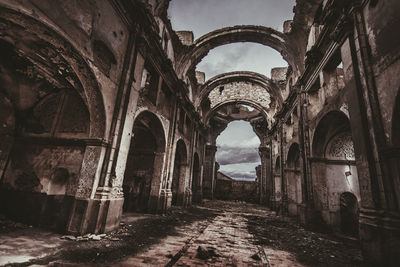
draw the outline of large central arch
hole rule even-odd
[[[268,27],[249,25],[240,25],[242,26],[237,26],[222,28],[211,32],[197,39],[193,45],[181,57],[179,65],[177,69],[183,78],[189,71],[194,70],[197,64],[207,55],[209,51],[219,46],[232,43],[243,42],[250,42],[257,43],[268,46],[278,51],[287,62],[294,68],[294,62],[291,51],[287,43],[287,36],[281,32]]]

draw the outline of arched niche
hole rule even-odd
[[[172,180],[171,186],[172,196],[172,205],[184,205],[184,198],[187,173],[188,160],[187,157],[187,150],[185,142],[181,138],[176,144],[175,154],[174,165]]]
[[[133,128],[132,138],[129,150],[127,162],[124,176],[123,189],[125,199],[123,209],[124,212],[146,212],[157,208],[157,203],[160,190],[166,143],[164,130],[161,122],[156,115],[148,111],[143,111],[136,117]]]
[[[343,112],[339,111],[330,111],[322,117],[318,123],[314,133],[312,144],[312,149],[313,157],[319,157],[323,158],[325,154],[326,147],[328,143],[331,139],[333,137],[339,133],[347,132],[351,132],[350,127],[350,123],[348,118]]]
[[[286,181],[288,198],[288,210],[290,215],[298,215],[298,206],[302,201],[302,188],[300,166],[300,152],[298,143],[293,143],[290,147],[288,151],[286,165],[286,178],[285,176]]]
[[[199,157],[197,152],[194,153],[193,162],[192,182],[192,190],[193,198],[192,198],[194,203],[201,203],[202,197],[201,187],[201,183],[200,162]]]
[[[47,136],[59,138],[89,138],[90,116],[87,107],[75,90],[62,90],[61,91],[54,93],[48,95],[33,107],[32,112],[27,113],[26,117],[22,118],[20,122],[21,131],[26,135],[37,136]]]
[[[9,199],[0,207],[4,212],[14,219],[35,225],[40,225],[62,231],[66,229],[72,202],[77,192],[87,151],[86,146],[86,141],[89,135],[90,122],[88,109],[78,93],[73,89],[67,89],[49,94],[31,108],[25,110],[15,109],[17,126],[14,132],[8,132],[7,138],[12,146],[4,172],[1,188],[1,196]]]
[[[15,187],[3,184],[1,196],[8,200],[1,202],[2,209],[16,219],[35,225],[41,225],[63,231],[81,231],[82,224],[78,222],[84,214],[77,214],[77,218],[73,218],[75,198],[83,202],[93,197],[95,190],[94,185],[98,176],[104,148],[103,142],[106,138],[106,119],[103,98],[97,79],[85,57],[75,46],[74,41],[55,25],[36,14],[32,16],[23,9],[15,10],[1,6],[0,11],[0,24],[5,34],[0,36],[1,69],[0,76],[2,90],[14,107],[16,129],[14,143],[9,162],[5,171],[6,178],[14,181],[23,176],[22,183],[16,182],[21,190],[14,191]],[[46,99],[65,90],[74,94],[72,103],[68,103],[69,95],[53,114],[44,110],[39,113],[40,105],[46,105]],[[44,126],[47,117],[47,122],[56,121],[53,133],[44,133],[39,125]],[[75,104],[81,109],[76,113],[74,108],[61,110]],[[19,156],[23,160],[16,161],[11,158]],[[77,114],[84,114],[83,118],[76,118]],[[3,203],[14,203],[11,208]],[[59,119],[51,120],[56,113]]]
[[[324,115],[319,122],[314,132],[312,147],[313,158],[311,163],[312,173],[314,203],[317,210],[321,212],[322,217],[325,222],[333,228],[340,231],[341,227],[341,218],[340,195],[345,192],[353,193],[359,201],[360,193],[357,169],[355,163],[355,156],[349,119],[342,111],[332,111]]]
[[[86,106],[78,94],[72,90],[64,90],[47,95],[43,100],[38,102],[32,109],[24,112],[19,111],[17,138],[13,147],[8,167],[5,173],[4,183],[6,183],[16,190],[29,191],[44,193],[48,195],[68,195],[73,196],[77,188],[77,182],[84,156],[85,148],[83,140],[89,136],[89,124],[90,124],[88,111]],[[56,173],[60,173],[61,168],[64,174],[67,174],[65,178],[60,180]],[[26,182],[31,179],[32,185]],[[77,141],[81,138],[82,142]]]

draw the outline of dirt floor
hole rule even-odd
[[[207,201],[202,207],[196,206],[186,209],[174,208],[167,215],[125,214],[119,229],[106,235],[89,235],[81,237],[63,236],[10,221],[0,216],[0,264],[7,266],[111,266],[258,266],[363,266],[358,241],[339,237],[330,233],[320,233],[302,228],[293,219],[280,216],[261,206],[239,202]]]

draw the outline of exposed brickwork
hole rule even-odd
[[[236,101],[248,101],[252,103],[256,103],[265,108],[268,109],[271,102],[269,93],[267,92],[265,88],[255,84],[244,82],[235,82],[221,85],[212,90],[208,96],[210,100],[211,104],[211,109],[218,105],[225,102]]]

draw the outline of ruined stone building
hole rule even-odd
[[[261,141],[259,152],[261,160],[258,201],[262,204],[281,213],[296,217],[303,225],[317,219],[339,232],[359,237],[366,262],[391,264],[400,262],[400,23],[400,0],[296,0],[294,21],[286,21],[282,32],[264,26],[246,25],[228,27],[213,31],[195,40],[191,31],[173,31],[167,12],[169,0],[0,0],[0,212],[17,220],[69,233],[106,233],[117,227],[125,211],[163,213],[173,206],[186,206],[213,198],[216,178],[216,138],[232,120],[248,120]],[[273,68],[270,79],[261,74],[245,71],[226,73],[205,80],[204,74],[196,71],[196,65],[214,48],[235,42],[253,42],[274,48],[288,62],[288,68]]]

